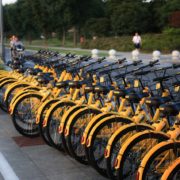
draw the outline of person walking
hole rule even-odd
[[[10,39],[10,46],[11,56],[15,55],[14,54],[14,46],[17,41],[17,38],[14,34]]]
[[[80,44],[82,45],[85,41],[85,39],[83,35],[80,37]]]
[[[135,35],[134,35],[132,40],[135,48],[138,50],[141,48],[142,41],[140,36],[136,31]]]

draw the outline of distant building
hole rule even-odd
[[[180,11],[176,11],[174,12],[170,15],[170,19],[169,19],[171,27],[180,28]]]

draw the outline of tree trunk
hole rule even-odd
[[[66,32],[64,28],[63,29],[62,42],[62,46],[64,47],[65,46],[66,36]]]
[[[30,46],[32,43],[32,39],[30,33],[28,36],[28,42]]]
[[[77,32],[76,28],[74,28],[73,37],[74,47],[77,47]]]

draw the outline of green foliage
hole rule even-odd
[[[128,36],[122,36],[124,37],[104,38],[98,38],[95,40],[89,40],[85,42],[82,46],[82,48],[89,49],[94,49],[94,48],[106,50],[113,49],[111,48],[115,49],[119,51],[129,51],[133,49],[132,40],[131,42],[132,37]]]
[[[90,19],[87,21],[84,29],[86,33],[86,36],[108,36],[109,34],[110,28],[110,24],[109,19],[105,18],[94,18]]]
[[[7,36],[14,34],[30,40],[39,38],[41,34],[44,34],[47,39],[51,37],[52,32],[56,33],[58,38],[63,37],[64,41],[68,37],[74,35],[74,39],[79,39],[79,35],[84,35],[88,38],[92,38],[94,35],[99,37],[125,35],[132,35],[136,30],[142,34],[145,33],[160,33],[167,27],[169,27],[169,18],[172,12],[180,10],[180,5],[179,0],[152,0],[148,2],[144,0],[73,0],[17,0],[16,3],[4,6],[4,16],[5,32]],[[74,29],[74,32],[69,32],[70,29]]]
[[[5,69],[4,64],[0,58],[0,70],[4,70]]]
[[[180,37],[180,28],[166,28],[163,30],[163,34],[168,35],[179,35]]]
[[[142,3],[132,2],[129,3],[125,2],[121,3],[121,4],[114,6],[111,17],[111,23],[113,31],[116,35],[123,34],[130,34],[136,31],[143,32],[143,33],[148,31],[148,26],[149,12],[147,8]]]

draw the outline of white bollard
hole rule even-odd
[[[109,59],[116,59],[116,50],[112,49],[110,50],[109,50],[108,54],[109,52]]]
[[[180,60],[180,52],[176,50],[175,50],[173,51],[172,52],[172,60],[176,60],[174,61],[179,60]]]
[[[155,60],[160,60],[161,52],[157,50],[156,50],[155,51],[154,50],[152,54],[152,58],[155,62]]]
[[[98,49],[94,49],[91,51],[92,57],[93,58],[98,58],[99,50]]]
[[[132,60],[137,61],[135,60],[139,60],[139,54],[140,54],[138,50],[133,50],[132,53]]]

